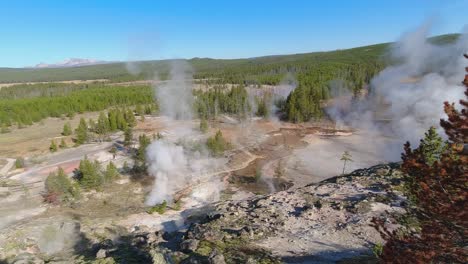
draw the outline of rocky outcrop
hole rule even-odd
[[[119,226],[110,226],[104,223],[100,226],[76,227],[76,233],[81,235],[76,239],[74,262],[93,261],[97,263],[131,262],[138,263],[210,263],[214,264],[235,263],[347,263],[368,263],[376,260],[372,253],[373,246],[382,242],[379,234],[370,224],[374,217],[384,217],[390,214],[403,214],[407,203],[402,193],[402,175],[397,164],[388,164],[355,171],[347,175],[331,178],[322,182],[271,194],[251,197],[243,200],[229,200],[210,205],[206,210],[193,210],[186,219],[192,223],[186,229],[173,232],[165,232],[142,226],[128,230]],[[7,263],[44,263],[39,251],[28,250],[15,258],[9,259]],[[47,262],[61,261],[60,255],[47,258]],[[69,225],[61,224],[62,229]]]
[[[192,224],[179,244],[179,250],[189,255],[183,262],[188,263],[253,263],[264,263],[289,262],[326,263],[359,258],[372,258],[372,249],[374,245],[382,242],[378,232],[370,225],[372,218],[384,215],[404,212],[406,200],[398,190],[401,186],[401,174],[397,164],[389,164],[355,171],[348,175],[332,178],[317,184],[240,201],[227,201],[218,203],[214,212],[202,223]],[[220,256],[217,261],[213,262],[213,255]]]

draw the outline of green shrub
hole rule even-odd
[[[100,165],[98,161],[92,162],[85,157],[85,159],[81,161],[78,170],[75,171],[75,177],[78,181],[81,186],[86,189],[99,189],[104,182],[104,178],[102,174]]]
[[[54,140],[52,140],[49,148],[50,152],[55,152],[59,149],[58,148]]]
[[[104,179],[107,183],[112,181],[116,179],[119,175],[118,169],[117,168],[114,164],[113,162],[109,162],[109,163],[106,168],[106,170],[104,174]]]
[[[164,201],[160,204],[158,204],[152,207],[147,210],[147,213],[152,214],[155,212],[159,213],[160,214],[164,214],[167,208],[167,203],[168,202]]]
[[[124,146],[128,146],[127,147],[131,145],[133,140],[133,135],[131,127],[126,127],[124,131]]]
[[[383,244],[379,243],[377,243],[377,245],[376,243],[372,249],[373,253],[376,257],[380,257],[381,253],[382,255],[383,249]]]
[[[17,158],[15,162],[15,166],[17,169],[22,168],[24,168],[25,167],[25,163],[24,158],[20,157],[18,158]]]
[[[179,200],[177,201],[173,204],[172,209],[176,211],[180,211],[182,208],[182,202],[183,201]]]
[[[64,125],[62,133],[63,136],[68,136],[72,134],[72,131],[71,126],[69,122],[68,122],[65,124]]]
[[[76,135],[76,144],[79,145],[84,144],[89,139],[88,132],[88,125],[85,120],[84,118],[81,118],[78,126],[75,131]]]
[[[219,129],[213,138],[211,137],[207,139],[207,144],[206,142],[207,147],[213,156],[221,156],[225,151],[231,147],[230,143],[226,141],[223,137],[222,133]]]
[[[146,134],[141,134],[139,137],[139,147],[137,150],[136,157],[136,161],[144,165],[146,161],[146,149],[147,147],[151,142],[150,138],[145,135]]]
[[[46,179],[45,183],[45,187],[46,193],[44,197],[46,201],[52,203],[61,202],[65,202],[70,201],[79,197],[79,189],[77,185],[67,176],[62,168],[58,168],[60,169],[56,172],[50,173]]]

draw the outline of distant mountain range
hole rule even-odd
[[[64,60],[60,62],[50,64],[46,63],[42,63],[42,62],[31,67],[26,67],[29,68],[57,68],[72,67],[83,66],[101,64],[105,64],[110,62],[93,59],[77,58],[70,58]]]

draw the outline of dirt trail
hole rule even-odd
[[[5,158],[4,160],[8,161],[6,162],[8,163],[4,165],[0,170],[0,176],[6,176],[8,172],[13,166],[15,162],[15,159]]]
[[[218,168],[213,171],[208,172],[201,176],[197,175],[191,175],[190,178],[196,178],[196,183],[194,184],[193,182],[188,186],[182,189],[175,193],[175,200],[179,200],[182,197],[187,195],[194,189],[208,182],[215,176],[239,170],[247,167],[254,161],[260,157],[251,153],[251,152],[245,149],[239,149],[243,154],[245,154],[246,158],[245,160],[239,161],[231,159],[232,163],[230,162],[222,168]],[[245,159],[242,156],[241,159]]]

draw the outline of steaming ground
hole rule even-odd
[[[31,162],[24,171],[12,171],[10,156],[1,162],[0,217],[0,258],[25,252],[52,254],[71,254],[81,246],[100,242],[103,237],[118,241],[123,234],[146,225],[156,230],[171,231],[184,228],[214,202],[227,199],[241,200],[256,194],[264,194],[301,186],[322,180],[342,173],[343,163],[340,159],[343,152],[348,151],[353,157],[344,170],[348,171],[398,159],[403,141],[407,139],[415,143],[431,125],[435,125],[442,114],[442,102],[460,99],[463,91],[459,83],[463,76],[462,60],[460,55],[468,49],[466,33],[454,44],[442,49],[426,42],[427,27],[405,35],[394,47],[391,56],[403,63],[386,68],[372,80],[370,94],[355,104],[351,104],[347,95],[337,99],[327,109],[328,115],[340,123],[350,125],[355,131],[343,130],[337,131],[327,124],[308,124],[295,125],[278,121],[253,118],[240,122],[231,117],[223,116],[210,123],[210,131],[205,135],[198,131],[199,120],[194,120],[191,69],[180,61],[173,61],[170,81],[155,83],[156,94],[160,102],[162,117],[147,116],[135,129],[134,135],[160,133],[164,139],[155,141],[147,148],[148,176],[141,181],[131,181],[127,174],[101,192],[89,192],[76,204],[70,207],[45,206],[40,195],[46,175],[61,165],[70,174],[85,155],[106,165],[112,158],[108,151],[112,145],[122,141],[122,134],[112,135],[112,142],[86,145],[52,154],[42,155],[40,161]],[[211,158],[201,143],[218,130],[235,146],[222,157]],[[295,88],[294,80],[285,80],[283,84],[273,90],[271,96],[283,98]],[[169,201],[169,210],[163,215],[146,213],[147,206]],[[121,168],[124,161],[132,162],[129,153],[119,152],[114,162]],[[181,201],[181,208],[176,208],[174,201]]]
[[[364,132],[357,132],[356,134],[338,137],[328,137],[312,135],[305,138],[309,144],[303,148],[294,150],[291,156],[286,159],[287,168],[285,174],[289,178],[297,185],[303,185],[314,182],[317,182],[342,173],[343,163],[340,159],[343,151],[349,151],[352,156],[353,161],[347,163],[345,172],[349,172],[361,168],[369,167],[380,163],[387,162],[384,155],[380,152],[382,146],[393,143],[396,139],[375,135],[371,136]]]
[[[383,144],[380,153],[385,153],[388,159],[395,160],[400,159],[401,146],[407,139],[413,145],[417,145],[423,134],[432,126],[438,128],[441,135],[445,136],[439,125],[439,120],[445,116],[443,109],[443,102],[455,102],[462,98],[464,89],[461,83],[464,77],[465,62],[462,54],[468,52],[468,29],[467,27],[454,44],[438,45],[431,43],[428,39],[430,32],[430,26],[426,24],[415,30],[403,34],[399,41],[393,44],[389,54],[391,59],[400,63],[389,66],[374,77],[370,83],[371,89],[369,95],[353,103],[350,102],[351,96],[344,96],[335,100],[338,102],[327,109],[328,114],[335,120],[366,131],[372,131],[376,134],[385,135],[390,135],[398,139],[392,144]],[[384,126],[380,126],[375,120],[384,119],[390,122]]]
[[[378,142],[382,142],[383,138],[376,138],[370,143],[367,136],[360,133],[352,136],[337,136],[333,137],[308,135],[299,128],[295,131],[281,128],[297,127],[292,125],[255,119],[249,122],[241,124],[233,124],[222,122],[214,123],[208,135],[190,134],[193,140],[202,140],[220,129],[225,137],[236,146],[228,156],[218,159],[218,164],[211,169],[211,173],[201,171],[201,174],[212,174],[218,171],[226,172],[235,171],[237,167],[251,165],[250,161],[263,161],[253,165],[262,167],[271,161],[274,168],[278,160],[283,160],[288,173],[298,171],[304,171],[303,175],[310,174],[304,181],[313,180],[312,176],[320,179],[341,173],[339,157],[344,150],[350,151],[355,161],[349,164],[350,168],[372,165],[376,162],[383,161],[379,156],[359,158],[364,155],[369,156]],[[55,154],[43,155],[43,160],[41,164],[31,166],[23,172],[17,171],[10,172],[8,179],[25,185],[29,196],[40,198],[40,193],[43,189],[42,183],[49,172],[61,166],[66,172],[71,173],[85,155],[92,159],[97,159],[104,163],[110,160],[111,156],[106,150],[111,147],[111,143],[85,145],[78,148],[61,151]],[[140,122],[137,127],[136,133],[145,133],[150,136],[159,132],[170,142],[177,142],[181,135],[172,131],[195,130],[198,125],[198,120],[172,120],[162,117],[153,117],[147,116],[145,122]],[[201,153],[198,153],[199,164],[190,165],[198,170],[208,164],[212,165],[216,160],[205,156],[200,158]],[[125,160],[131,161],[121,152],[113,162],[121,165]],[[314,170],[296,169],[301,164],[314,164]],[[326,162],[330,163],[330,168],[336,167],[339,169],[321,169]],[[228,164],[228,159],[233,160],[232,164]],[[266,172],[263,176],[268,177],[270,173]],[[122,136],[113,138],[117,141]],[[20,184],[16,189],[21,190]],[[297,181],[303,181],[299,177]],[[10,196],[7,200],[14,198]]]

